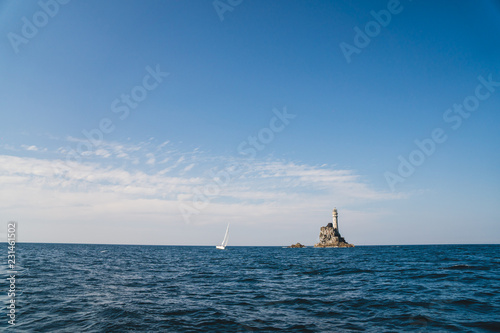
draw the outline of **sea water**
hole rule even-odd
[[[353,248],[299,249],[276,247],[228,247],[226,251],[211,247],[39,244],[19,243],[17,247],[16,306],[15,328],[7,322],[8,283],[4,281],[2,300],[5,306],[0,319],[0,329],[13,328],[17,332],[126,332],[130,331],[159,332],[347,332],[456,331],[477,332],[500,331],[500,245],[376,246],[361,246]],[[7,271],[6,264],[2,268],[3,274]]]

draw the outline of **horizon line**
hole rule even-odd
[[[16,241],[16,245],[19,244],[42,244],[65,245],[105,245],[128,246],[167,246],[172,247],[176,246],[181,247],[215,247],[217,244],[211,245],[178,245],[160,244],[132,244],[110,243],[81,243],[45,242],[22,242]],[[385,246],[445,246],[454,245],[458,246],[471,245],[500,245],[500,243],[430,243],[426,244],[362,244],[358,245],[354,244],[355,247]],[[291,245],[231,245],[230,247],[288,247]],[[314,245],[304,245],[305,247],[310,248],[314,248]],[[8,244],[7,240],[1,242]]]

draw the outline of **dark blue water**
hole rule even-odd
[[[179,247],[45,244],[18,244],[17,253],[19,275],[16,281],[16,325],[14,331],[37,332],[125,332],[129,331],[194,332],[244,332],[248,331],[271,332],[344,332],[357,331],[380,332],[422,331],[492,332],[500,330],[500,245],[410,246],[380,246],[337,249],[289,249],[277,247],[230,247],[225,252],[211,247]],[[0,325],[2,329],[10,326],[4,309]],[[2,298],[5,304],[7,283]]]

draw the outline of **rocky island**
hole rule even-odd
[[[297,243],[296,244],[292,244],[292,245],[288,247],[290,248],[304,248],[307,246],[300,244],[302,243]]]
[[[338,214],[336,208],[332,212],[333,219],[333,223],[328,223],[328,226],[321,227],[320,232],[319,239],[319,243],[315,244],[315,247],[319,247],[323,248],[328,247],[354,247],[354,245],[347,243],[343,237],[340,234],[338,227]]]

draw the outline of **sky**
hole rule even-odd
[[[320,227],[330,222],[333,207],[339,211],[339,229],[347,241],[356,245],[498,243],[500,239],[500,154],[500,1],[487,0],[462,2],[386,1],[282,1],[254,0],[78,1],[74,0],[8,1],[0,1],[0,219],[6,223],[0,237],[6,238],[7,221],[18,221],[18,241],[33,242],[176,245],[216,245],[222,241],[226,227],[230,222],[229,245],[272,246],[317,243]]]

